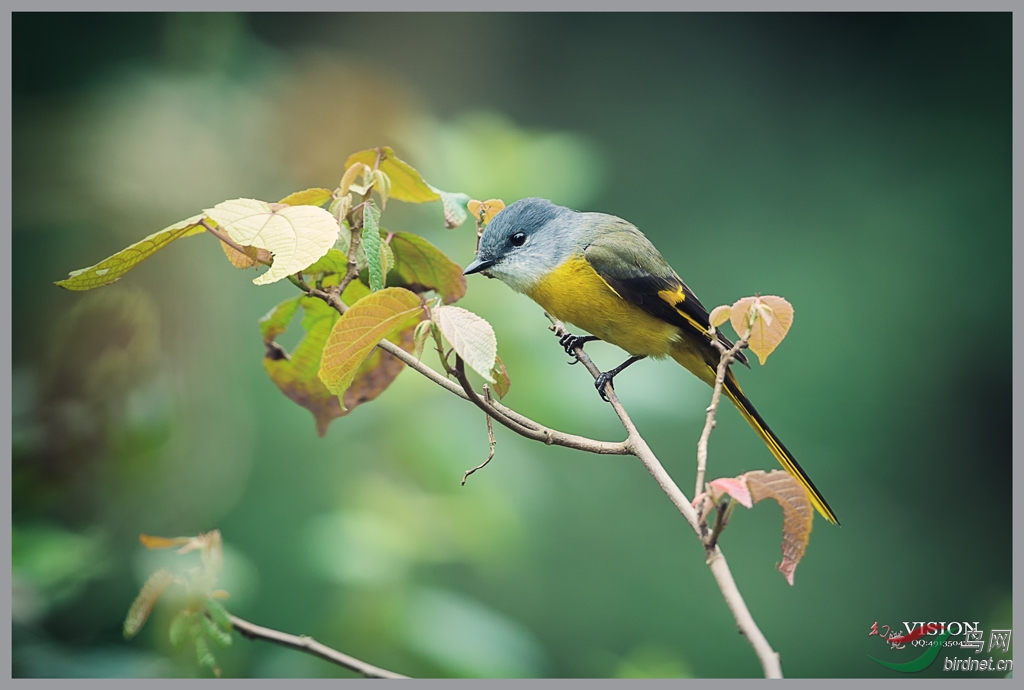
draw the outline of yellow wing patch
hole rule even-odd
[[[681,286],[671,290],[662,290],[658,292],[658,296],[664,301],[673,307],[677,313],[683,317],[699,331],[707,335],[707,329],[699,323],[688,314],[678,308],[677,305],[685,300],[686,296]]]

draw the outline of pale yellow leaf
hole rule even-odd
[[[205,212],[238,244],[244,246],[249,245],[269,251],[274,257],[270,269],[252,281],[258,285],[268,284],[303,270],[325,255],[338,238],[340,229],[335,218],[323,208],[305,205],[273,208],[272,204],[252,199],[237,199],[223,202]]]
[[[440,306],[432,309],[433,319],[446,339],[460,357],[489,383],[495,383],[493,372],[497,355],[496,337],[492,327],[485,319],[460,307],[448,306]]]
[[[720,305],[712,310],[709,316],[710,325],[716,328],[720,326],[730,319],[731,311],[731,307],[727,305]]]

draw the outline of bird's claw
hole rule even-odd
[[[612,385],[614,375],[610,372],[601,372],[595,380],[595,387],[604,402],[610,402],[610,401],[605,392],[605,384]]]
[[[567,333],[560,338],[559,343],[564,349],[567,355],[573,357],[573,360],[568,362],[569,365],[573,365],[579,363],[579,358],[575,351],[576,346],[583,337],[575,335],[571,333]]]

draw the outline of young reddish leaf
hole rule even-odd
[[[160,569],[148,579],[131,606],[123,625],[123,634],[126,639],[131,639],[144,625],[157,601],[166,589],[174,580],[173,574],[166,569]]]
[[[205,228],[198,223],[205,217],[201,214],[182,221],[150,235],[122,250],[93,266],[71,272],[67,279],[55,282],[56,285],[68,290],[77,291],[89,290],[108,285],[115,282],[137,265],[177,239],[205,232]]]
[[[442,306],[432,309],[433,319],[446,339],[465,362],[488,382],[494,384],[493,371],[497,356],[497,348],[496,337],[490,324],[480,316],[459,307],[449,306]]]
[[[294,206],[302,205],[321,206],[331,200],[332,196],[332,191],[322,188],[312,188],[296,192],[289,195],[282,199],[279,203]]]
[[[786,578],[790,585],[794,585],[794,572],[805,551],[812,528],[814,512],[807,491],[792,477],[784,471],[774,470],[767,473],[763,471],[748,472],[743,476],[755,504],[769,498],[778,502],[783,511],[783,540],[782,544],[783,560],[776,567]]]
[[[258,276],[253,282],[258,285],[269,284],[305,269],[326,254],[338,238],[339,228],[337,220],[323,208],[312,206],[273,206],[265,202],[252,199],[236,199],[223,202],[205,212],[238,244],[265,249],[273,254],[273,263],[268,271]]]
[[[386,288],[365,297],[355,304],[335,323],[324,348],[319,371],[319,377],[329,390],[336,395],[344,393],[351,384],[361,364],[383,338],[409,325],[422,314],[422,306],[419,296],[402,288]]]
[[[792,323],[794,311],[791,304],[783,298],[775,296],[759,296],[739,299],[732,307],[731,320],[734,329],[740,337],[746,334],[752,323],[751,335],[748,342],[749,349],[757,355],[762,366],[771,353],[785,337]]]
[[[504,202],[499,199],[491,199],[483,202],[476,200],[472,200],[468,202],[467,206],[468,212],[472,215],[483,225],[487,225],[505,206]]]
[[[466,281],[460,266],[452,261],[439,249],[425,239],[415,234],[403,232],[394,232],[389,243],[395,258],[390,284],[401,286],[418,293],[433,289],[439,294],[445,304],[451,304],[464,296],[466,289]]]
[[[712,498],[716,503],[725,495],[729,495],[746,508],[752,508],[752,501],[751,494],[744,480],[744,476],[733,478],[720,478],[709,482],[709,488]]]
[[[158,537],[144,534],[140,534],[139,539],[140,543],[149,549],[153,549],[172,548],[188,544],[193,541],[194,537],[184,537],[170,538]]]
[[[471,199],[468,194],[447,192],[431,187],[441,197],[446,228],[451,229],[462,225],[468,217],[468,213],[467,204]]]
[[[353,153],[346,162],[347,169],[357,163],[362,163],[372,168],[377,162],[379,156],[380,162],[378,168],[388,175],[391,181],[390,198],[409,203],[423,203],[437,200],[441,198],[439,194],[425,182],[419,172],[407,163],[396,156],[392,148],[385,146]]]
[[[712,310],[709,316],[710,325],[716,328],[728,321],[731,315],[731,307],[727,305],[720,305]]]
[[[494,383],[492,387],[496,395],[501,399],[508,393],[511,385],[510,379],[507,370],[500,357],[496,357],[495,365],[491,373]]]

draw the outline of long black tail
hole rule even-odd
[[[729,371],[725,383],[724,390],[743,416],[761,437],[783,468],[807,490],[812,504],[823,517],[832,523],[839,524],[837,517],[814,484],[783,444],[767,425],[743,393],[731,371]]]

